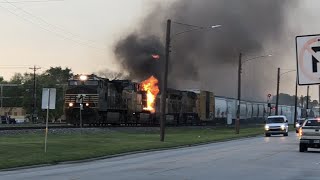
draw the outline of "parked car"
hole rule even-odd
[[[11,124],[16,124],[16,122],[15,118],[11,118],[9,115],[8,119],[8,123]]]
[[[268,137],[269,137],[274,134],[283,134],[284,136],[288,136],[288,121],[286,117],[287,116],[280,115],[282,116],[269,116],[266,122],[265,127],[265,136]]]
[[[10,116],[2,116],[0,117],[1,121],[1,124],[16,124],[16,122],[15,118],[11,118]]]
[[[7,116],[0,116],[1,122],[1,124],[7,124],[8,123],[8,119]]]

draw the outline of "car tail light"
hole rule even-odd
[[[303,131],[301,127],[299,130],[299,136],[302,136],[303,135]]]

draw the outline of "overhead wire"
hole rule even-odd
[[[61,38],[65,40],[71,41],[79,45],[80,45],[96,49],[104,52],[106,48],[102,48],[98,47],[92,45],[92,41],[80,41],[79,38],[76,38],[75,40],[74,36],[79,36],[75,34],[65,30],[62,28],[52,24],[41,18],[36,16],[29,12],[11,3],[9,2],[11,1],[4,0],[7,2],[16,9],[33,18],[32,20],[29,19],[16,13],[16,12],[9,9],[0,5],[0,7],[6,10],[12,14],[32,24],[37,26],[46,31],[52,33]],[[69,36],[67,35],[66,34],[66,33],[70,35]],[[61,34],[61,32],[63,33],[65,34]]]
[[[5,1],[7,2],[1,1],[0,2],[1,3],[39,3],[52,2],[65,1],[63,0],[25,0],[21,1],[7,1],[9,2]]]
[[[84,41],[84,42],[89,44],[89,43],[93,44],[95,42],[88,40],[81,40],[81,37],[78,35],[66,30],[61,27],[52,24],[40,17],[36,16],[33,14],[13,4],[11,4],[12,6],[21,11],[36,19],[45,24],[59,31],[61,31],[68,34],[72,36],[78,37],[78,40],[83,41]],[[6,0],[4,0],[8,2],[10,1]]]

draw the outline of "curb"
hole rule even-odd
[[[144,153],[153,152],[159,152],[167,150],[171,150],[185,148],[198,146],[211,144],[225,142],[236,140],[240,140],[252,138],[261,136],[261,134],[255,134],[257,135],[252,135],[241,137],[237,137],[220,140],[217,140],[199,143],[183,145],[170,147],[158,148],[142,150],[133,151],[129,152],[116,154],[92,158],[85,159],[79,160],[64,161],[53,163],[42,164],[26,166],[17,167],[4,169],[1,169],[0,172],[8,172],[12,171],[28,169],[35,168],[47,167],[57,165],[62,165],[73,164],[89,162],[100,160],[108,159],[118,157]]]

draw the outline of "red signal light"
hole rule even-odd
[[[151,55],[153,59],[160,59],[160,55],[156,54],[153,54]]]

